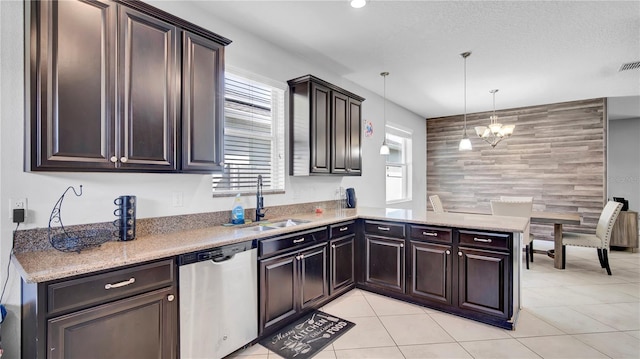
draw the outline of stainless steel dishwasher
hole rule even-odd
[[[258,308],[257,301],[257,252],[254,242],[250,241],[178,256],[179,272],[180,328],[180,359],[201,358],[221,358],[242,347],[257,337]]]

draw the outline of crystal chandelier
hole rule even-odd
[[[476,134],[483,140],[488,143],[494,148],[500,142],[504,139],[510,137],[513,133],[515,125],[503,125],[498,122],[498,118],[495,112],[495,93],[498,92],[498,89],[494,89],[489,92],[493,94],[493,114],[490,118],[490,122],[489,126],[475,126]]]

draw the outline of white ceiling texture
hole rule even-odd
[[[640,96],[640,69],[619,71],[623,63],[640,61],[640,1],[415,1],[369,0],[363,9],[351,8],[348,0],[303,1],[199,1],[196,5],[212,14],[307,60],[330,68],[343,77],[382,96],[384,82],[379,72],[388,71],[386,94],[389,100],[425,118],[461,114],[463,110],[463,60],[459,54],[466,51],[473,52],[467,60],[467,108],[469,113],[492,110],[492,98],[489,90],[497,88],[496,109],[502,109],[592,98]]]

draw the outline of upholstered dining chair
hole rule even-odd
[[[532,210],[532,201],[526,200],[522,201],[504,200],[491,200],[492,215],[506,216],[523,217],[530,219]],[[529,263],[533,256],[532,243],[533,237],[530,233],[530,225],[527,225],[525,232],[523,234],[523,243],[525,247],[526,267],[529,270]]]
[[[439,196],[437,195],[428,196],[431,203],[433,210],[436,213],[443,213],[447,211],[445,211]]]
[[[622,208],[623,204],[618,202],[608,201],[602,211],[597,224],[595,234],[590,234],[567,232],[562,232],[562,249],[563,259],[562,268],[565,268],[566,260],[566,245],[596,248],[601,268],[605,268],[608,275],[612,275],[608,259],[608,254],[612,229]]]

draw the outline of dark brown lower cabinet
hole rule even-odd
[[[51,319],[47,322],[49,351],[48,358],[84,359],[89,357],[98,359],[127,358],[175,358],[175,349],[174,332],[177,322],[173,320],[176,308],[175,301],[166,300],[173,292],[172,287],[159,290]]]
[[[355,279],[354,266],[354,254],[355,246],[354,248],[355,235],[351,235],[346,237],[333,240],[330,241],[330,257],[331,261],[330,274],[330,293],[332,296],[342,290],[347,288],[353,284]]]
[[[510,254],[487,250],[458,247],[458,304],[461,308],[506,319],[510,317],[510,281],[509,268]]]
[[[84,358],[108,359],[117,358],[139,358],[172,359],[177,357],[178,317],[175,264],[172,258],[98,273],[42,283],[22,283],[22,357],[31,359]]]
[[[405,260],[404,239],[398,239],[394,238],[365,235],[365,284],[380,288],[394,292],[404,293],[405,275]]]
[[[296,316],[302,311],[315,305],[328,297],[329,291],[327,272],[327,243],[325,242],[302,250],[298,250],[271,258],[259,260],[260,276],[260,334]]]
[[[453,268],[452,245],[438,244],[411,240],[410,243],[410,278],[411,278],[408,290],[408,294],[421,300],[439,303],[441,304],[452,305],[452,288],[453,284],[452,277]]]

